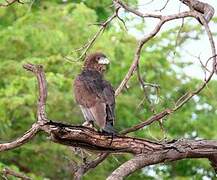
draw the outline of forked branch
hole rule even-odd
[[[217,141],[207,140],[177,140],[166,142],[157,142],[131,137],[121,135],[115,136],[109,136],[102,133],[86,127],[80,126],[75,126],[49,121],[46,116],[41,116],[44,112],[44,108],[38,107],[38,116],[44,117],[45,119],[38,118],[38,120],[30,130],[26,134],[14,141],[10,143],[0,144],[0,151],[3,151],[12,149],[22,145],[27,142],[40,130],[44,131],[49,135],[51,140],[57,143],[69,146],[79,147],[94,151],[114,153],[130,153],[139,155],[140,153],[139,160],[137,156],[133,159],[123,165],[115,171],[112,174],[110,178],[116,178],[118,173],[119,178],[126,175],[131,173],[139,167],[142,167],[146,165],[154,164],[167,161],[171,161],[179,159],[190,158],[212,158],[217,152]],[[37,76],[39,87],[39,104],[46,104],[46,98],[47,91],[44,85],[46,84],[43,70],[42,66],[28,64],[23,67],[33,72]],[[80,170],[85,172],[87,168],[88,169],[95,166],[99,162],[101,162],[107,154],[105,155],[95,161],[96,163],[92,163]],[[124,170],[131,162],[136,162],[133,168],[129,168],[128,171]],[[43,123],[39,122],[42,121]]]

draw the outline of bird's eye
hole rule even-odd
[[[98,62],[100,59],[100,57],[97,57]]]

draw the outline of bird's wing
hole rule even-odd
[[[107,121],[112,121],[112,123],[114,123],[115,115],[115,92],[113,88],[109,82],[105,81],[104,82],[103,97],[104,98],[106,103],[106,107]]]
[[[105,126],[107,121],[112,121],[112,124],[113,123],[115,116],[114,110],[115,108],[115,104],[114,91],[112,87],[108,82],[98,78],[93,78],[89,77],[87,78],[80,76],[78,76],[75,81],[74,84],[74,90],[75,98],[77,102],[81,107],[86,120],[91,121],[92,120],[96,122],[99,127],[103,129]]]

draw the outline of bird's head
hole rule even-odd
[[[101,73],[102,73],[106,70],[108,65],[109,65],[110,61],[109,60],[103,53],[97,52],[95,53],[93,53],[87,56],[84,63],[84,69],[95,70]]]

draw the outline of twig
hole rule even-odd
[[[186,103],[195,95],[199,93],[205,88],[207,84],[211,79],[214,73],[214,71],[213,69],[210,75],[195,91],[189,92],[186,93],[177,100],[174,107],[166,109],[159,113],[149,118],[143,122],[122,131],[121,130],[121,134],[125,134],[136,131],[144,127],[162,119],[166,117],[179,109]],[[210,59],[216,58],[217,55],[215,55],[209,58]],[[215,65],[215,64],[213,64],[213,68],[217,67]]]
[[[136,50],[135,49],[134,59],[127,73],[117,89],[116,90],[115,95],[118,96],[123,89],[124,88],[131,77],[136,69],[140,59],[142,49],[144,44],[147,42],[157,34],[160,30],[164,23],[172,20],[187,17],[194,17],[195,15],[195,13],[191,11],[186,11],[188,12],[184,12],[176,14],[165,16],[161,16],[161,19],[155,27],[153,31],[146,35],[138,42]]]
[[[154,18],[161,19],[162,17],[162,15],[153,14],[147,13],[142,13],[139,11],[135,9],[128,6],[120,0],[112,0],[114,1],[121,6],[121,7],[127,11],[132,13],[136,15],[137,16],[141,17],[142,18],[148,17],[149,18]]]
[[[142,88],[144,92],[144,95],[146,99],[150,106],[151,111],[154,112],[155,112],[154,107],[147,93],[146,87],[148,86],[153,87],[158,91],[158,90],[160,87],[159,85],[155,84],[148,83],[144,82],[143,78],[141,77],[139,65],[138,63],[137,70],[137,74],[138,80],[141,85]]]
[[[9,176],[7,175],[13,176],[17,178],[19,178],[23,180],[31,180],[31,178],[26,176],[27,175],[25,175],[21,173],[16,172],[13,170],[8,168],[4,168],[2,172],[5,177]]]
[[[101,27],[99,29],[90,41],[88,41],[85,45],[81,46],[83,47],[78,49],[81,50],[82,50],[82,52],[78,59],[77,60],[83,59],[86,55],[87,52],[92,46],[98,37],[99,36],[101,35],[109,23],[117,16],[115,12],[114,14],[107,19],[104,23],[102,23]]]
[[[178,39],[180,38],[181,32],[184,26],[184,18],[182,18],[182,22],[178,32],[177,35],[177,37],[175,43],[175,48],[174,48],[175,50],[178,44]],[[175,52],[174,53],[175,55]]]
[[[99,29],[91,39],[91,40],[86,43],[81,47],[73,51],[82,51],[81,55],[80,55],[76,61],[77,61],[84,58],[86,55],[88,51],[93,45],[98,37],[102,34],[108,25],[113,19],[117,17],[123,24],[126,30],[127,30],[127,28],[124,21],[120,16],[119,18],[118,12],[120,8],[120,5],[116,3],[116,1],[114,0],[113,3],[115,8],[115,12],[109,17],[107,19],[105,22],[97,24],[98,25],[101,27]],[[69,59],[70,58],[66,59],[69,60]]]
[[[100,153],[93,161],[89,162],[88,162],[85,164],[80,166],[76,171],[74,177],[75,180],[80,180],[83,175],[88,171],[91,169],[95,168],[95,167],[106,159],[109,154],[110,153]]]
[[[155,11],[160,11],[160,12],[165,9],[168,4],[170,0],[166,0],[166,2],[162,8],[158,10]]]
[[[15,3],[16,2],[22,4],[23,4],[25,3],[19,0],[5,0],[6,3],[4,4],[5,3],[0,3],[0,7],[7,7]]]
[[[121,130],[121,134],[125,134],[136,131],[144,127],[145,126],[152,124],[152,123],[161,119],[172,113],[172,110],[171,109],[167,109],[151,117],[147,120],[139,124],[129,128],[122,131]]]
[[[133,74],[139,63],[140,56],[142,47],[149,39],[153,37],[157,34],[164,23],[171,20],[181,18],[190,17],[199,18],[203,25],[204,25],[207,35],[209,38],[210,45],[212,50],[213,63],[213,67],[212,71],[209,76],[195,91],[187,93],[190,94],[187,96],[183,95],[180,99],[182,100],[175,107],[167,109],[153,116],[146,121],[127,129],[122,131],[123,134],[138,130],[139,129],[154,122],[159,120],[177,110],[180,108],[191,99],[194,95],[199,93],[206,85],[209,82],[217,68],[217,64],[215,55],[216,55],[215,45],[213,39],[212,34],[207,23],[207,22],[201,14],[195,11],[187,11],[189,12],[184,12],[172,15],[164,16],[161,17],[161,19],[152,32],[142,38],[138,43],[137,50],[136,48],[134,59],[129,70],[128,71],[126,75],[115,92],[116,96],[119,95],[122,90]],[[137,11],[135,11],[130,8],[126,7],[125,9],[141,17],[143,17],[144,16],[140,13],[139,15]],[[121,5],[120,1],[119,2]]]

